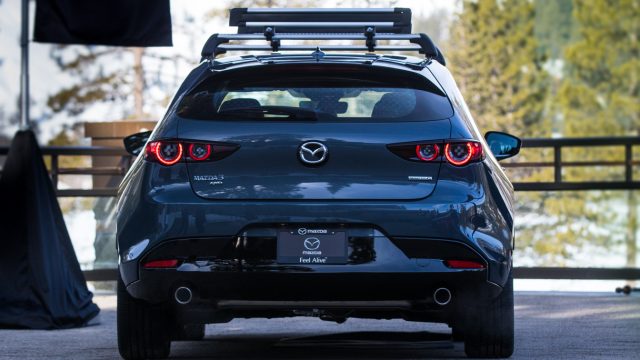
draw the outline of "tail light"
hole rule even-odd
[[[196,161],[203,161],[207,159],[208,159],[211,154],[211,145],[209,144],[201,144],[197,143],[199,144],[190,144],[189,147],[189,154],[190,158]]]
[[[465,260],[446,260],[445,265],[450,268],[457,269],[483,269],[486,267],[483,263],[475,261]]]
[[[240,147],[234,144],[229,144],[194,142],[184,142],[172,140],[151,141],[146,145],[145,152],[145,159],[153,162],[157,162],[165,166],[171,166],[183,160],[189,162],[193,162],[214,161],[222,159],[229,155]]]
[[[416,145],[416,156],[422,161],[427,161],[427,162],[436,160],[439,156],[440,148],[438,144],[428,144],[424,145]]]
[[[145,158],[148,160],[160,162],[162,165],[169,166],[176,164],[182,158],[183,154],[183,147],[182,143],[176,142],[154,141],[147,144],[145,155]]]
[[[473,162],[481,161],[484,157],[482,147],[480,143],[475,141],[452,141],[448,142],[439,142],[427,143],[394,144],[386,146],[394,153],[407,160],[421,162],[439,162],[446,161],[455,166],[463,166]]]
[[[180,262],[176,259],[168,259],[166,260],[154,260],[147,262],[143,265],[144,268],[149,269],[173,268],[176,268]]]
[[[466,141],[468,142],[446,143],[444,153],[447,161],[453,165],[458,166],[463,166],[473,161],[482,160],[483,153],[482,146],[477,142]]]

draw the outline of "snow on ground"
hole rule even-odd
[[[65,214],[64,215],[65,222],[75,250],[79,262],[82,268],[91,268],[95,259],[95,253],[93,243],[95,238],[96,224],[93,210],[82,210],[80,211],[72,211]]]

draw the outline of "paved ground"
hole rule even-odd
[[[341,325],[315,319],[295,318],[275,320],[235,320],[227,324],[208,326],[206,340],[199,342],[185,342],[173,343],[171,356],[180,359],[347,359],[351,358],[370,359],[408,359],[463,358],[462,343],[450,343],[447,336],[448,328],[442,325],[428,325],[397,320],[350,320]],[[640,295],[631,296],[576,293],[516,293],[516,351],[512,359],[640,359]],[[102,309],[100,325],[79,329],[56,331],[0,330],[0,359],[118,359],[115,334],[115,296],[103,295],[95,298]]]

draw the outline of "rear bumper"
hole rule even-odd
[[[325,320],[341,322],[350,317],[381,319],[401,318],[412,321],[438,322],[452,324],[457,322],[462,309],[475,308],[488,302],[499,295],[503,288],[486,281],[486,270],[445,272],[383,273],[287,273],[275,272],[183,273],[173,270],[143,271],[141,279],[130,284],[127,289],[133,296],[151,302],[165,301],[180,323],[224,323],[236,318],[267,318],[301,316],[313,316]],[[442,288],[448,289],[451,295],[450,302],[438,304],[435,299],[435,291]],[[187,304],[177,302],[176,290],[181,287],[187,287],[192,295]]]
[[[506,281],[511,259],[512,229],[486,201],[486,197],[474,202],[466,202],[447,204],[431,202],[431,197],[419,202],[401,204],[397,203],[335,203],[331,204],[299,203],[247,203],[227,202],[223,203],[167,204],[150,203],[138,206],[135,212],[130,214],[123,212],[119,213],[118,230],[118,244],[121,257],[132,245],[149,238],[149,250],[171,240],[209,237],[213,239],[230,239],[239,237],[247,227],[256,226],[272,227],[281,225],[308,226],[312,224],[332,224],[336,226],[356,226],[373,228],[392,239],[446,240],[463,244],[471,248],[493,266],[487,266],[487,280],[502,286]],[[124,275],[125,284],[138,280],[137,269]],[[410,259],[428,259],[428,254],[407,254]],[[428,246],[417,245],[416,249],[428,249]],[[395,265],[391,264],[387,271],[393,272]]]
[[[121,263],[120,268],[121,275],[131,296],[151,302],[175,302],[174,295],[178,287],[189,287],[197,299],[215,306],[221,301],[337,302],[406,301],[418,304],[431,304],[434,290],[443,287],[449,289],[455,299],[465,303],[496,297],[502,288],[489,280],[489,270],[510,271],[509,265],[486,258],[470,246],[458,241],[440,239],[408,238],[390,239],[377,230],[359,227],[345,229],[348,235],[348,264],[333,265],[279,264],[276,259],[276,238],[271,232],[273,227],[248,229],[239,237],[195,238],[166,241],[152,248],[137,260]],[[485,265],[483,269],[453,269],[446,266],[446,259],[460,259],[476,261]],[[141,264],[158,259],[179,259],[181,265],[170,269],[145,269]]]
[[[243,272],[185,273],[173,270],[148,270],[142,272],[140,280],[132,283],[126,288],[132,296],[151,302],[160,302],[173,301],[175,289],[182,286],[190,288],[193,292],[194,298],[203,301],[217,303],[221,301],[259,301],[322,302],[405,301],[428,304],[432,303],[433,292],[440,287],[448,288],[455,299],[467,302],[493,298],[501,292],[500,287],[486,280],[486,271],[466,271],[397,273],[358,273],[354,272],[318,273]]]

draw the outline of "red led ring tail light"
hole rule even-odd
[[[201,161],[207,159],[211,154],[211,145],[209,144],[190,144],[189,147],[189,154],[190,158],[194,160]],[[202,156],[199,157],[195,155],[194,151],[194,147],[197,145],[201,146],[205,146],[206,150],[206,153]]]
[[[430,144],[426,145],[416,145],[415,151],[418,158],[423,161],[432,161],[436,159],[439,155],[439,146],[436,144]],[[424,157],[424,156],[421,151],[421,148],[425,146],[433,146],[434,148],[434,154],[430,157]]]
[[[153,144],[151,148],[153,154],[156,160],[162,164],[166,166],[170,166],[175,164],[182,158],[183,152],[183,147],[181,143],[176,143],[178,148],[178,152],[174,158],[168,159],[163,158],[160,151],[162,146],[169,144],[169,143],[158,141]]]
[[[445,156],[448,162],[456,166],[462,166],[467,164],[473,159],[477,158],[481,155],[482,149],[478,143],[472,142],[466,142],[462,143],[467,147],[467,155],[463,159],[459,160],[454,159],[450,152],[452,143],[447,143],[445,146]]]

